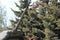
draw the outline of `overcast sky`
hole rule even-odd
[[[9,25],[10,21],[8,20],[12,19],[16,18],[15,17],[14,13],[12,12],[10,8],[15,9],[13,10],[18,10],[18,9],[15,4],[15,1],[18,5],[19,4],[18,0],[0,0],[0,5],[3,9],[4,7],[5,12],[6,10],[7,18],[7,25]],[[37,0],[31,0],[32,2],[32,3],[36,1]]]

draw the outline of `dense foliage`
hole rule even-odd
[[[37,40],[56,40],[60,39],[59,35],[60,35],[59,31],[60,33],[60,8],[57,6],[60,5],[60,4],[57,3],[57,1],[53,0],[46,1],[48,0],[43,1],[45,0],[42,0],[38,2],[39,1],[36,2],[32,5],[30,5],[30,1],[32,0],[20,0],[20,5],[16,5],[18,4],[15,5],[21,10],[19,11],[12,10],[18,18],[19,17],[21,18],[19,19],[16,18],[16,21],[12,21],[11,19],[12,23],[13,25],[14,23],[15,27],[14,31],[17,31],[15,30],[19,29],[24,32],[26,38],[27,38],[28,40],[30,34],[31,38],[33,37],[34,39],[36,37]],[[50,3],[49,5],[49,1],[50,1]],[[27,35],[28,37],[26,37]],[[41,1],[42,1],[42,2],[41,3]],[[36,4],[36,5],[35,6],[35,4]]]

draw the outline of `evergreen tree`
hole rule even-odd
[[[25,34],[25,36],[29,36],[27,35],[31,34],[30,37],[32,35],[34,39],[36,35],[37,36],[36,39],[38,36],[38,40],[54,40],[55,39],[56,40],[55,37],[58,37],[58,33],[56,36],[56,32],[55,34],[54,30],[59,29],[60,29],[60,24],[59,26],[60,22],[60,8],[57,7],[57,2],[54,0],[49,0],[49,1],[45,0],[47,1],[42,0],[42,2],[41,3],[37,2],[36,1],[36,6],[32,5],[32,8],[29,8],[30,1],[28,0],[20,0],[20,6],[16,4],[17,6],[20,10],[21,11],[17,11],[13,10],[13,11],[16,15],[16,16],[20,17],[20,19],[16,19],[16,21],[11,21],[15,24],[16,24],[18,25],[14,25],[17,27],[13,30],[17,30],[19,26],[20,30],[22,30]],[[51,3],[49,4],[48,2],[50,1]],[[38,11],[37,9],[38,7]]]

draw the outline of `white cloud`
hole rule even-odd
[[[31,0],[32,2],[36,2],[38,0]]]

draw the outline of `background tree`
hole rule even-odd
[[[0,6],[0,31],[2,31],[2,25],[3,21],[2,10]]]

